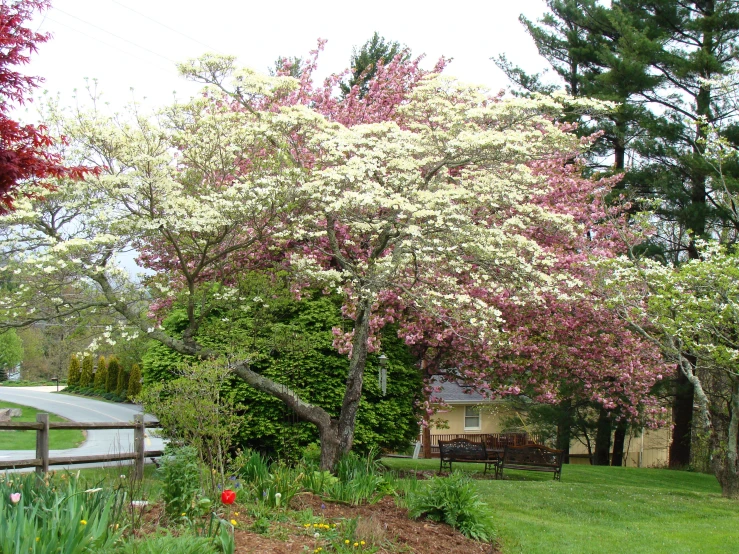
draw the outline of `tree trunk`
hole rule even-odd
[[[355,324],[349,371],[347,378],[345,392],[338,424],[339,446],[342,454],[349,452],[352,446],[357,412],[362,395],[363,377],[368,351],[368,342],[370,331],[370,319],[372,302],[370,298],[363,298],[359,303]]]
[[[623,457],[626,433],[628,428],[628,424],[626,420],[622,419],[617,424],[614,435],[613,450],[611,462],[612,466],[620,466],[624,465]]]
[[[337,421],[332,421],[331,425],[326,428],[319,427],[319,435],[321,448],[320,451],[320,469],[327,471],[333,470],[341,456],[340,444],[337,425]]]
[[[691,453],[691,440],[694,399],[694,387],[687,377],[678,365],[677,370],[675,396],[673,403],[673,430],[672,441],[669,448],[669,469],[682,469],[689,466]],[[695,359],[687,356],[691,364],[695,365]]]
[[[729,418],[725,433],[724,443],[719,436],[717,424],[714,417],[714,426],[711,432],[712,462],[714,473],[722,489],[722,496],[733,499],[739,499],[739,378],[735,376],[730,376],[731,394],[729,405]]]
[[[573,408],[570,401],[562,401],[559,406],[561,410],[560,416],[557,422],[557,449],[562,450],[563,452],[563,463],[570,464],[569,454],[572,435],[573,413]]]
[[[607,411],[601,407],[598,419],[595,446],[594,465],[610,465],[610,453],[611,439],[612,421]]]

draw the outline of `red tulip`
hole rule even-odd
[[[221,499],[222,503],[228,505],[233,504],[236,498],[236,494],[233,490],[225,489],[221,495]]]

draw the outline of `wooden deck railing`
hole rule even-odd
[[[11,461],[0,461],[0,470],[33,467],[41,474],[48,472],[49,466],[58,465],[71,465],[94,462],[106,462],[128,460],[134,460],[135,470],[135,477],[140,480],[143,476],[144,463],[146,457],[162,456],[162,451],[145,451],[145,428],[159,428],[159,422],[155,421],[146,423],[142,414],[134,415],[134,423],[108,422],[50,422],[48,414],[44,413],[37,413],[36,422],[14,422],[0,423],[0,430],[36,430],[36,458]],[[49,453],[49,431],[56,429],[71,429],[88,430],[111,429],[134,429],[134,452],[83,456],[69,456],[50,458]]]
[[[463,438],[475,442],[484,442],[488,448],[503,448],[507,445],[516,446],[524,445],[532,443],[538,443],[539,437],[535,435],[526,433],[461,433],[457,434],[430,434],[430,449],[431,457],[439,457],[439,441],[448,441],[457,438]],[[427,452],[430,450],[425,448],[423,451]]]

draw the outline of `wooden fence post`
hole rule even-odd
[[[40,460],[40,465],[36,467],[36,471],[39,475],[43,475],[48,472],[49,462],[49,415],[46,413],[37,413],[36,422],[43,425],[42,429],[36,431],[36,458]]]
[[[136,426],[134,430],[134,449],[136,457],[134,461],[135,465],[135,479],[142,480],[144,475],[145,449],[145,431],[144,414],[136,414],[134,417],[134,422]]]

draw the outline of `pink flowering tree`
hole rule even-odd
[[[332,77],[319,88],[310,83],[315,57],[302,68],[299,79],[281,75],[270,77],[234,67],[232,59],[211,56],[182,65],[183,74],[207,84],[202,96],[149,117],[109,118],[94,112],[67,118],[51,113],[51,123],[71,138],[67,154],[98,170],[83,182],[59,181],[54,192],[41,197],[32,190],[19,194],[16,211],[2,220],[4,242],[13,254],[5,270],[24,275],[24,284],[0,299],[0,321],[16,327],[53,313],[62,319],[88,309],[113,309],[129,334],[143,334],[181,353],[207,359],[227,355],[230,369],[248,384],[283,401],[301,418],[317,425],[321,439],[321,466],[330,469],[351,446],[367,356],[379,348],[377,331],[390,321],[417,321],[469,354],[477,344],[485,357],[507,341],[506,306],[540,306],[549,298],[564,302],[581,290],[551,240],[569,244],[585,232],[582,223],[551,199],[559,197],[549,168],[587,148],[567,127],[556,123],[566,109],[600,109],[597,105],[566,98],[503,99],[452,79],[421,71],[418,60],[404,62],[401,57],[378,69],[363,95],[353,89],[341,99],[334,91],[342,76]],[[344,295],[344,314],[355,322],[351,332],[335,331],[335,345],[351,358],[339,417],[303,399],[288,387],[252,370],[248,353],[214,351],[199,342],[198,332],[205,318],[220,307],[248,309],[257,299],[246,298],[238,286],[243,270],[276,266],[289,269],[297,293],[303,285],[319,285]],[[144,292],[115,264],[119,253],[135,247],[150,273]],[[158,323],[158,311],[176,301],[186,306],[187,323],[181,335],[168,334]]]
[[[570,281],[566,294],[544,293],[536,301],[523,303],[507,292],[491,298],[488,289],[475,291],[501,310],[506,340],[473,343],[455,329],[441,327],[427,317],[405,320],[402,330],[407,342],[414,344],[431,372],[440,372],[474,387],[491,397],[525,394],[537,402],[559,404],[565,411],[581,403],[591,404],[600,412],[599,427],[606,426],[603,439],[607,464],[612,427],[616,423],[617,433],[625,433],[626,423],[653,427],[664,423],[665,411],[652,391],[667,369],[657,348],[640,336],[605,303],[592,261],[612,258],[624,250],[624,243],[636,240],[639,230],[627,229],[617,207],[608,208],[602,199],[611,189],[615,179],[590,180],[582,178],[580,166],[571,160],[555,159],[530,164],[537,173],[546,177],[536,202],[550,210],[572,217],[580,226],[580,233],[568,235],[550,227],[538,227],[528,232],[556,258],[553,268]],[[560,429],[560,448],[568,449],[570,438],[567,429]]]

